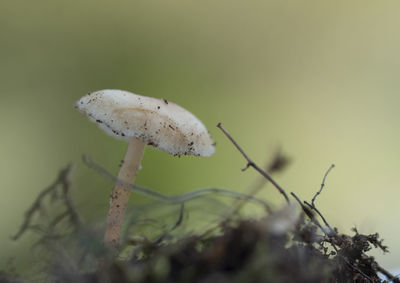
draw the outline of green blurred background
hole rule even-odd
[[[161,190],[168,194],[179,194],[196,188],[216,186],[243,192],[258,174],[250,170],[240,173],[245,161],[215,126],[221,121],[254,160],[263,165],[279,145],[292,159],[291,167],[275,178],[283,187],[308,200],[319,187],[323,175],[331,163],[337,164],[328,179],[327,188],[317,202],[330,223],[346,232],[356,225],[361,232],[379,232],[391,249],[390,255],[377,254],[378,261],[388,268],[398,267],[400,252],[398,216],[400,153],[399,108],[400,22],[398,1],[247,1],[224,0],[70,1],[39,0],[35,1],[3,0],[0,4],[0,122],[2,132],[0,142],[0,173],[1,187],[0,210],[0,267],[4,267],[10,257],[14,257],[17,267],[31,265],[29,237],[15,243],[9,240],[21,222],[25,211],[40,191],[54,180],[60,168],[71,162],[75,163],[74,196],[86,219],[99,219],[105,214],[111,185],[98,178],[81,163],[81,154],[88,154],[115,174],[127,145],[108,136],[73,109],[73,102],[88,92],[105,88],[115,88],[174,101],[196,114],[208,127],[217,144],[216,154],[211,158],[175,157],[147,148],[137,184]],[[283,200],[270,186],[259,195],[277,203]]]

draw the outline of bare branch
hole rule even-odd
[[[304,201],[304,205],[305,204],[311,209],[315,211],[320,217],[326,226],[329,228],[330,232],[327,234],[332,235],[332,233],[336,233],[337,232],[333,229],[332,228],[326,220],[324,216],[322,214],[317,208],[306,201]]]
[[[311,203],[314,208],[314,203],[316,199],[316,198],[322,191],[325,186],[325,182],[327,177],[329,173],[335,166],[333,163],[326,172],[323,178],[320,189],[319,190],[314,196]]]
[[[221,130],[237,149],[247,161],[246,167],[241,170],[243,171],[251,167],[252,167],[258,172],[265,178],[272,183],[277,190],[282,194],[287,202],[290,203],[289,197],[288,197],[286,193],[272,177],[270,177],[268,173],[267,173],[259,167],[256,163],[252,161],[244,151],[237,143],[233,138],[222,125],[221,123],[218,123],[217,127]]]

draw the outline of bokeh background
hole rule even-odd
[[[54,180],[59,170],[70,162],[75,163],[74,198],[87,219],[100,219],[105,213],[111,186],[81,163],[81,154],[86,153],[113,173],[117,170],[127,145],[108,136],[74,110],[73,105],[78,98],[91,91],[107,88],[123,89],[176,102],[196,114],[208,127],[217,144],[216,154],[211,158],[172,157],[162,152],[147,148],[137,183],[172,195],[202,187],[219,187],[243,192],[258,175],[251,170],[240,172],[245,161],[215,126],[220,121],[225,126],[254,160],[262,164],[271,157],[279,145],[292,160],[290,167],[275,178],[286,190],[295,192],[304,199],[310,199],[319,186],[323,175],[332,162],[337,165],[328,178],[326,190],[318,200],[319,206],[331,224],[348,233],[354,225],[363,233],[379,232],[392,252],[386,255],[376,253],[379,263],[388,268],[399,267],[400,252],[398,216],[400,153],[400,78],[400,22],[398,1],[283,1],[189,0],[107,1],[100,0],[68,1],[39,0],[35,1],[5,0],[0,3],[0,180],[1,184],[0,211],[0,267],[4,268],[12,256],[17,267],[21,269],[32,264],[29,236],[16,243],[9,240],[20,224],[25,211],[40,191]],[[276,203],[282,202],[280,195],[269,186],[259,196]]]

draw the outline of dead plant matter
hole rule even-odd
[[[333,166],[329,168],[323,179],[321,186],[310,202],[303,201],[294,193],[287,194],[269,174],[250,159],[220,123],[218,126],[236,147],[248,162],[246,168],[252,167],[273,184],[287,202],[281,209],[272,209],[266,205],[265,216],[259,220],[239,219],[237,212],[245,200],[253,200],[262,204],[254,195],[232,194],[225,190],[207,190],[207,193],[219,193],[239,199],[238,205],[233,207],[234,214],[229,213],[205,233],[173,235],[173,231],[181,226],[184,221],[185,203],[193,198],[201,197],[203,193],[187,194],[183,197],[168,197],[140,187],[137,191],[166,202],[180,205],[179,214],[174,224],[158,235],[151,237],[131,237],[119,248],[132,251],[124,259],[118,258],[101,245],[101,234],[89,228],[91,223],[83,224],[71,200],[69,176],[70,167],[62,170],[55,183],[41,193],[27,213],[25,221],[14,238],[16,240],[28,231],[33,230],[41,235],[39,243],[48,253],[48,263],[43,272],[47,274],[48,282],[67,283],[71,282],[80,283],[122,282],[177,283],[190,282],[201,283],[248,282],[252,283],[271,282],[277,283],[296,282],[304,283],[321,282],[382,282],[377,275],[380,273],[387,277],[387,282],[400,282],[400,280],[381,267],[367,252],[375,248],[387,253],[388,249],[383,243],[378,234],[363,235],[354,227],[352,235],[341,233],[336,228],[331,226],[316,205],[316,198],[323,190],[327,176]],[[64,208],[59,215],[53,215],[46,225],[41,221],[40,227],[34,223],[34,214],[44,208],[43,199],[57,194]],[[6,276],[0,275],[0,282],[16,282]],[[92,164],[95,169],[114,180],[113,176]],[[71,227],[63,233],[56,233],[59,227]],[[100,269],[96,262],[98,258],[104,259]],[[274,160],[285,160],[276,156]]]

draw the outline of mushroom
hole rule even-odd
[[[86,95],[76,102],[76,108],[83,113],[92,121],[97,123],[99,127],[112,136],[128,141],[127,151],[118,175],[119,182],[116,183],[111,195],[109,211],[107,217],[107,224],[104,239],[105,244],[114,247],[118,247],[123,221],[131,190],[125,184],[133,184],[143,155],[145,145],[149,145],[176,156],[185,155],[210,156],[215,152],[214,144],[210,135],[202,122],[191,113],[178,105],[167,100],[148,97],[121,90],[100,90]]]

